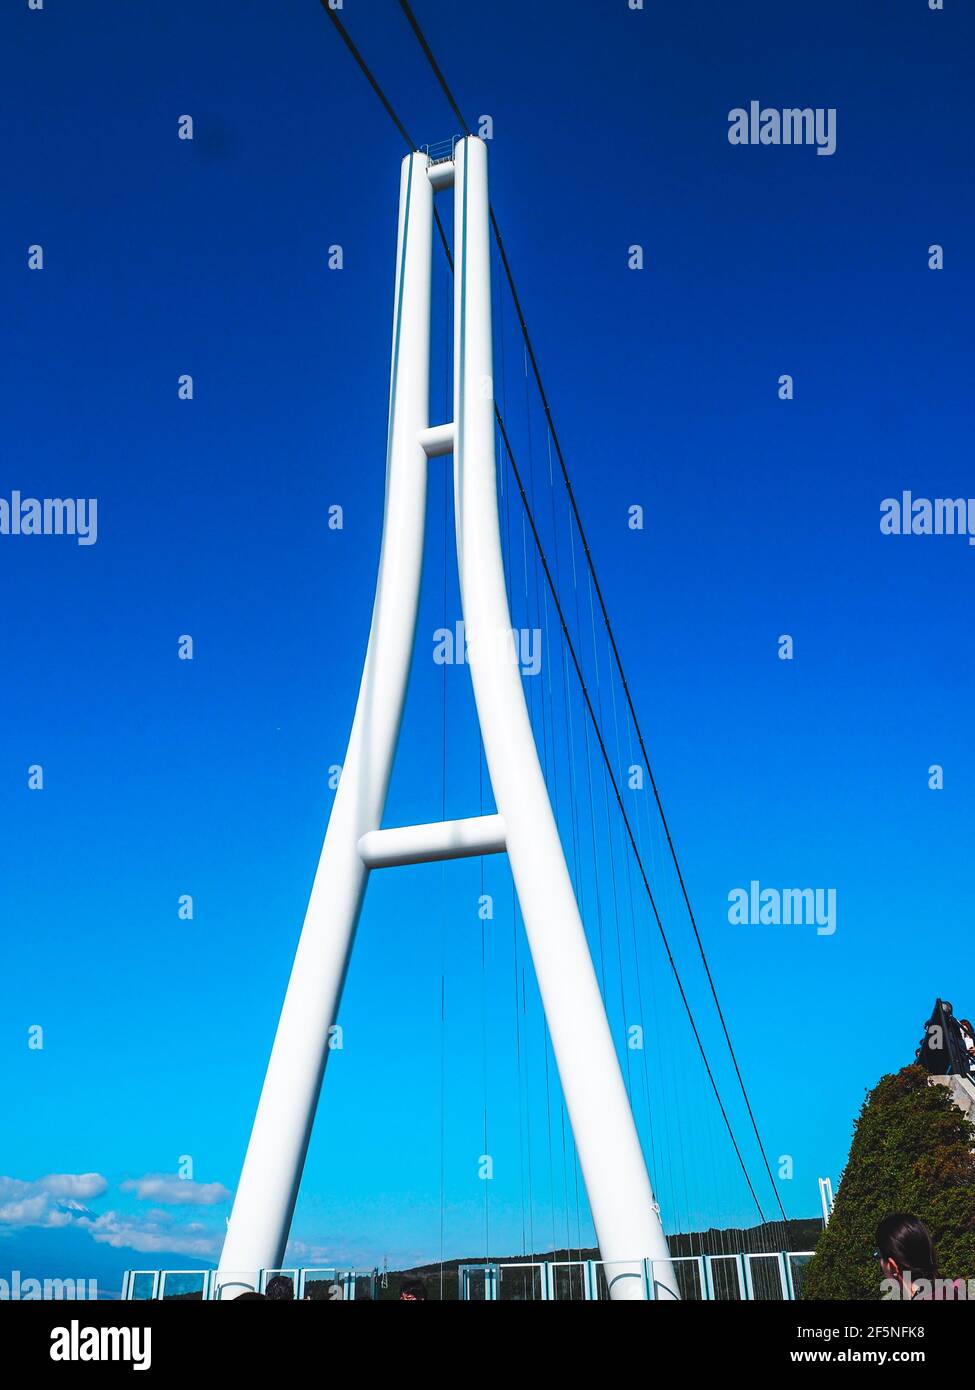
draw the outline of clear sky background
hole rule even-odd
[[[98,497],[98,542],[0,536],[0,923],[0,1273],[82,1274],[116,1290],[124,1267],[207,1263],[218,1252],[331,802],[327,770],[343,758],[368,629],[379,543],[400,140],[315,0],[130,5],[122,0],[9,0],[0,18],[0,92],[5,160],[0,266],[4,343],[0,495]],[[818,1175],[839,1176],[864,1088],[910,1060],[936,994],[975,1011],[968,939],[972,896],[973,550],[962,537],[882,537],[879,505],[886,496],[969,497],[972,487],[972,15],[962,0],[738,5],[580,0],[482,5],[416,0],[416,12],[470,122],[492,116],[491,191],[718,987],[770,1157],[793,1160],[780,1192],[790,1217],[816,1213]],[[379,874],[370,888],[297,1212],[292,1257],[305,1263],[409,1264],[440,1252],[442,1116],[446,1254],[521,1251],[527,1199],[538,1249],[578,1222],[554,1073],[546,1108],[544,1036],[530,977],[516,1009],[513,985],[528,958],[512,921],[506,865],[492,860],[483,880],[502,909],[481,935],[478,864]],[[669,1230],[757,1220],[716,1119],[659,950],[639,941],[653,1039],[637,1112]],[[432,631],[460,616],[452,577],[443,582],[443,488],[431,486],[430,548],[413,685],[386,819],[390,824],[488,810],[464,668],[433,665]],[[394,0],[345,0],[341,17],[418,141],[446,139],[457,127]],[[751,102],[837,108],[837,152],[729,145],[728,111]],[[756,879],[764,886],[836,888],[837,931],[729,925],[727,893]],[[498,301],[513,428],[547,488],[545,430],[526,404],[509,307]],[[660,886],[665,915],[715,1059],[721,1043],[672,884]],[[715,1063],[757,1184],[760,1165],[724,1059]],[[478,1180],[486,1100],[494,1180]],[[634,1006],[607,988],[617,1038]],[[44,245],[44,271],[27,270],[29,245]],[[180,634],[193,635],[194,661],[176,659]],[[177,919],[179,895],[193,894],[194,920]],[[176,138],[180,115],[194,116],[193,142]],[[193,374],[194,400],[177,399],[180,374]],[[795,400],[778,399],[780,374],[794,376]],[[626,526],[632,504],[646,508],[643,532]],[[44,790],[27,789],[31,764],[44,765]],[[931,244],[944,246],[944,270],[927,268]],[[627,268],[632,244],[644,246],[645,270]],[[930,765],[944,766],[944,790],[928,789]],[[523,562],[514,509],[511,571]],[[441,780],[446,674],[448,772]]]

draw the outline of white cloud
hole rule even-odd
[[[38,1185],[56,1197],[88,1199],[102,1195],[108,1189],[108,1181],[98,1173],[86,1173],[84,1174],[52,1174],[38,1180]]]
[[[69,1226],[86,1230],[95,1242],[146,1253],[163,1252],[210,1258],[218,1254],[223,1238],[224,1230],[215,1231],[199,1222],[175,1222],[169,1212],[160,1209],[131,1215],[111,1211],[96,1215],[80,1199],[98,1197],[108,1190],[108,1181],[98,1174],[50,1174],[32,1181],[0,1176],[0,1234],[27,1227],[57,1229]],[[124,1191],[135,1191],[139,1198],[152,1198],[161,1203],[209,1205],[226,1200],[231,1194],[218,1183],[202,1184],[163,1175],[152,1175],[120,1184]]]
[[[120,1184],[120,1191],[135,1192],[139,1199],[174,1205],[212,1205],[229,1200],[231,1193],[220,1183],[200,1183],[174,1175],[160,1174],[149,1174],[141,1178],[127,1180]]]
[[[105,1178],[96,1173],[80,1174],[50,1174],[35,1180],[22,1180],[0,1175],[0,1225],[19,1228],[29,1226],[56,1228],[70,1224],[76,1211],[86,1211],[75,1199],[95,1197],[107,1190],[108,1184]]]
[[[199,1223],[170,1224],[166,1221],[150,1220],[109,1211],[93,1219],[83,1218],[77,1223],[85,1228],[96,1242],[116,1248],[125,1248],[146,1253],[166,1252],[184,1254],[202,1258],[215,1257],[219,1252],[222,1241],[222,1233],[216,1233]]]
[[[16,1227],[33,1226],[53,1227],[67,1225],[71,1219],[70,1214],[59,1212],[45,1193],[6,1202],[0,1205],[0,1222]]]

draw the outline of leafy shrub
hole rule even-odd
[[[882,1217],[899,1210],[919,1216],[931,1230],[938,1256],[939,1277],[975,1279],[975,1131],[942,1085],[929,1085],[927,1073],[916,1064],[882,1078],[864,1102],[855,1128],[847,1164],[837,1193],[833,1215],[819,1239],[803,1285],[803,1299],[879,1300],[882,1275],[874,1255],[874,1233]]]

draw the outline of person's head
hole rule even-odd
[[[975,1031],[971,1022],[967,1019],[961,1019],[960,1024],[961,1028],[969,1034],[975,1036]]]
[[[248,1290],[236,1296],[233,1301],[255,1300],[265,1300],[265,1294],[252,1290]]]
[[[405,1279],[401,1285],[399,1296],[399,1301],[425,1301],[427,1297],[426,1287],[421,1279]]]
[[[294,1300],[294,1290],[292,1281],[290,1277],[278,1274],[272,1277],[267,1283],[265,1289],[265,1296],[272,1300]]]
[[[936,1255],[930,1231],[918,1217],[904,1213],[891,1213],[880,1222],[875,1237],[878,1256],[885,1277],[913,1283],[920,1279],[932,1281],[937,1277]]]

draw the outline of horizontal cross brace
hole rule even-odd
[[[367,868],[371,869],[462,858],[504,852],[506,845],[505,822],[499,814],[370,831],[362,835],[357,842],[358,854]]]
[[[427,175],[435,193],[453,186],[455,173],[455,161],[444,159],[433,162],[427,166]]]
[[[428,458],[443,456],[451,454],[454,446],[454,425],[452,421],[437,426],[433,426],[420,431],[418,439]]]

